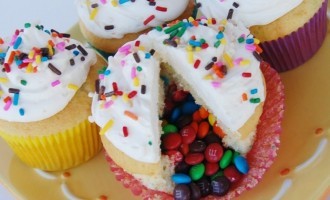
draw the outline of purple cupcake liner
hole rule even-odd
[[[295,68],[299,66],[305,62],[313,56],[321,46],[325,38],[327,31],[327,6],[328,0],[325,0],[321,7],[318,11],[310,20],[297,30],[286,36],[275,40],[264,42],[260,44],[263,50],[262,56],[266,61],[270,63],[273,68],[279,72],[287,71]]]

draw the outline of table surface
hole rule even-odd
[[[54,1],[50,0],[30,0],[26,1],[22,0],[17,1],[9,0],[1,0],[0,7],[1,5],[0,20],[1,27],[0,30],[0,36],[2,37],[11,36],[17,28],[23,27],[26,22],[39,23],[45,25],[46,27],[53,28],[62,32],[66,31],[71,27],[78,21],[78,17],[74,5],[74,0],[58,0]],[[8,191],[0,185],[0,199],[4,199],[9,200],[13,199]]]

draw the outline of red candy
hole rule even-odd
[[[179,149],[180,151],[183,155],[187,155],[189,152],[189,145],[187,144],[183,144],[185,143],[181,144],[181,145]]]
[[[174,150],[178,148],[179,148],[182,143],[182,138],[180,134],[176,133],[170,133],[166,135],[165,135],[163,139],[163,147],[167,150]]]
[[[183,160],[183,156],[181,152],[176,150],[169,150],[171,151],[167,151],[165,154],[169,156],[170,159],[174,161],[174,163],[178,163],[182,161]]]
[[[198,110],[194,112],[193,115],[193,121],[198,122],[202,121],[202,118],[201,118],[199,110]]]
[[[209,145],[206,148],[205,153],[204,151],[205,157],[205,158],[208,162],[212,163],[216,163],[216,162],[220,161],[220,160],[222,157],[223,153],[223,149],[221,145],[217,143],[213,143]]]
[[[193,127],[197,134],[198,128],[198,123],[194,121],[192,122],[191,122],[190,126]]]
[[[180,133],[182,137],[182,143],[184,144],[188,144],[192,143],[195,139],[196,137],[196,133],[195,129],[191,126],[187,126],[183,127],[180,131]]]
[[[190,165],[195,165],[201,163],[204,159],[204,155],[201,153],[188,153],[185,158],[185,162]]]
[[[188,94],[188,93],[182,90],[178,90],[174,92],[173,92],[172,96],[172,100],[176,102],[181,102],[185,100]]]
[[[235,183],[239,181],[241,179],[242,175],[236,168],[235,166],[231,165],[232,166],[228,166],[225,170],[224,168],[224,175],[228,178],[231,183]]]
[[[217,163],[211,163],[207,162],[205,165],[205,175],[210,176],[216,173],[217,171],[218,173],[219,168],[219,164]]]
[[[200,123],[198,129],[197,137],[201,139],[203,138],[208,134],[209,130],[209,126],[210,126],[208,122],[206,121],[204,121]]]

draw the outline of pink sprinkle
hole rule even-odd
[[[103,4],[106,4],[108,2],[105,0],[101,0],[99,1]]]
[[[54,87],[60,84],[61,83],[60,80],[57,80],[51,83],[52,87]]]
[[[253,44],[247,44],[246,43],[245,48],[250,51],[255,51],[256,49],[255,45]]]
[[[121,66],[124,67],[126,63],[126,61],[125,60],[121,60]]]
[[[58,43],[56,44],[56,48],[61,51],[64,51],[65,47],[65,43],[63,42]]]
[[[103,75],[105,74],[99,74],[99,79],[102,80],[103,80],[105,76]]]
[[[214,81],[211,82],[211,83],[214,88],[216,88],[220,87],[220,82]]]
[[[234,60],[234,65],[239,65],[240,63],[243,59],[242,57],[238,58]]]
[[[5,111],[8,111],[12,104],[12,101],[10,100],[8,100],[5,105],[4,108]]]
[[[14,34],[10,43],[10,46],[13,46],[15,43],[18,36],[18,35],[15,34],[15,36]]]
[[[214,64],[219,67],[220,67],[224,65],[221,61],[218,61]]]
[[[134,67],[132,67],[131,72],[131,78],[133,79],[137,76],[136,72],[136,68]]]
[[[104,105],[105,110],[106,109],[110,107],[112,105],[113,105],[114,102],[111,100],[109,101],[107,101]]]
[[[125,45],[118,49],[119,52],[123,53],[129,51],[131,48],[131,44],[126,44],[128,45]]]
[[[32,59],[25,59],[24,58],[23,63],[31,63],[35,61]]]

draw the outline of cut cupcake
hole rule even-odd
[[[50,171],[62,170],[76,166],[88,160],[98,153],[101,148],[101,144],[98,135],[98,127],[88,121],[91,100],[87,95],[94,87],[94,80],[97,76],[97,68],[106,64],[102,59],[98,58],[93,50],[85,48],[80,42],[70,38],[69,34],[61,33],[54,30],[47,30],[41,25],[27,23],[23,29],[16,30],[6,48],[0,55],[0,64],[1,68],[0,77],[0,134],[22,161],[32,167]]]
[[[193,13],[194,7],[194,0],[184,0],[176,1],[172,0],[162,1],[146,1],[142,0],[130,1],[110,1],[88,0],[75,0],[80,18],[80,27],[82,32],[85,37],[92,45],[98,49],[108,53],[115,53],[117,49],[127,42],[134,40],[141,34],[149,31],[151,27],[154,27],[175,19],[183,19],[189,17]]]
[[[213,0],[207,1],[197,0],[201,13],[207,17],[224,18],[232,19],[236,23],[241,23],[250,28],[251,33],[260,40],[263,51],[262,55],[277,71],[281,72],[296,68],[304,63],[314,55],[321,46],[326,35],[327,26],[326,13],[328,0],[307,0],[277,1],[261,1],[257,0],[248,2],[244,1],[221,1]]]
[[[263,103],[266,97],[266,88],[262,72],[259,67],[261,59],[258,53],[254,50],[255,40],[246,28],[227,23],[226,20],[220,21],[203,19],[191,20],[176,21],[164,27],[158,27],[137,39],[122,46],[114,57],[109,57],[109,66],[101,72],[100,79],[96,81],[96,92],[93,98],[92,112],[95,122],[102,128],[101,132],[103,144],[107,152],[113,161],[127,172],[134,175],[149,188],[169,193],[173,193],[173,183],[170,179],[174,172],[175,162],[167,156],[161,154],[161,148],[166,142],[161,143],[160,138],[162,134],[161,122],[158,118],[163,115],[161,111],[163,106],[164,98],[162,94],[162,84],[159,84],[160,69],[170,76],[180,87],[190,92],[198,104],[205,107],[214,118],[210,124],[220,127],[222,134],[224,146],[244,155],[249,151],[253,144],[260,116],[263,112]],[[196,111],[200,107],[194,103],[178,111],[188,114]],[[170,144],[165,144],[166,151],[171,150],[179,134],[173,135],[173,139],[169,139]],[[179,114],[172,114],[168,121],[177,121]]]

